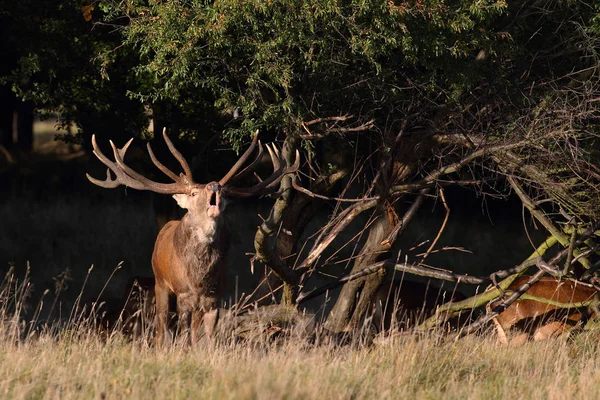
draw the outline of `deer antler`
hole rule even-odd
[[[100,161],[108,167],[107,172],[107,177],[105,181],[98,180],[86,174],[88,180],[97,185],[106,188],[114,188],[120,185],[124,185],[139,190],[147,190],[163,194],[167,194],[186,193],[194,183],[189,166],[180,152],[176,149],[166,133],[166,129],[163,129],[163,135],[164,139],[169,149],[173,155],[180,163],[185,173],[178,176],[157,160],[153,153],[150,145],[147,146],[151,159],[156,167],[159,169],[175,182],[170,184],[156,182],[149,179],[140,174],[125,164],[124,159],[127,150],[133,139],[129,140],[123,148],[119,149],[110,141],[116,163],[112,161],[102,153],[98,146],[94,134],[92,137],[93,152]],[[116,175],[116,179],[112,179],[110,172],[111,171]]]
[[[220,186],[225,186],[230,179],[234,177],[234,180],[246,175],[247,173],[251,171],[260,163],[263,152],[262,144],[258,140],[258,135],[260,131],[256,130],[252,143],[249,147],[232,167],[228,172],[219,182]],[[236,174],[239,169],[246,161],[256,146],[257,142],[259,146],[259,151],[257,156],[253,162],[238,174]]]
[[[110,141],[115,161],[111,160],[103,154],[97,145],[95,135],[92,136],[93,152],[100,161],[108,167],[106,181],[98,180],[86,174],[87,178],[93,183],[104,188],[114,188],[123,185],[140,190],[147,190],[163,194],[186,193],[194,183],[191,170],[185,159],[169,139],[164,128],[163,137],[169,149],[173,155],[180,163],[184,173],[178,176],[159,161],[156,157],[149,143],[147,145],[148,152],[153,164],[175,183],[161,183],[150,180],[128,166],[124,162],[125,154],[133,139],[129,140],[123,148],[119,149]],[[249,188],[239,188],[226,184],[230,181],[238,179],[252,172],[261,161],[263,153],[263,147],[258,138],[257,130],[250,146],[222,179],[218,183],[223,187],[224,193],[232,196],[247,197],[263,193],[270,193],[276,190],[278,184],[285,175],[296,172],[299,167],[299,154],[297,150],[294,164],[289,166],[275,145],[266,145],[273,165],[273,173],[267,178]],[[258,143],[258,153],[255,159],[246,167],[239,171],[246,162],[255,148]],[[112,178],[110,171],[115,174],[116,179]]]
[[[287,162],[282,156],[280,152],[275,145],[266,145],[273,165],[273,173],[267,178],[261,181],[257,184],[249,188],[240,188],[229,186],[224,186],[224,191],[228,196],[247,197],[259,194],[265,194],[274,192],[277,188],[277,186],[281,180],[285,175],[293,173],[298,170],[300,162],[300,157],[298,149],[296,151],[294,164],[291,166],[287,166]],[[240,173],[240,175],[248,173],[250,169],[250,165]],[[256,164],[255,160],[252,164]]]

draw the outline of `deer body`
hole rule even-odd
[[[289,167],[276,148],[267,147],[273,166],[274,171],[270,176],[249,188],[233,187],[229,182],[249,174],[259,164],[263,150],[262,145],[258,142],[259,149],[257,158],[248,166],[240,171],[257,144],[257,132],[250,147],[221,180],[203,184],[194,183],[189,166],[183,157],[175,148],[163,130],[163,136],[172,154],[181,164],[184,174],[177,175],[167,168],[156,159],[148,143],[148,151],[153,163],[174,182],[169,184],[151,181],[127,166],[123,160],[131,140],[120,150],[111,142],[115,161],[108,159],[99,149],[93,135],[92,140],[94,152],[98,159],[108,167],[106,180],[102,181],[88,176],[90,182],[105,188],[113,188],[123,185],[140,190],[148,190],[158,193],[173,195],[179,206],[189,211],[180,221],[171,221],[161,229],[156,240],[152,258],[152,267],[155,279],[156,313],[156,340],[158,344],[164,343],[168,328],[169,294],[174,293],[177,298],[177,309],[180,332],[191,335],[192,343],[196,342],[199,324],[203,322],[207,335],[212,335],[217,321],[217,301],[223,290],[226,270],[226,255],[228,247],[227,231],[223,217],[228,197],[243,197],[274,192],[282,178],[287,174],[295,172],[299,166],[299,155],[297,151],[294,165]],[[111,172],[117,176],[112,180]]]
[[[214,222],[214,228],[210,229],[209,234],[203,231],[199,232],[190,215],[186,214],[181,221],[171,221],[164,226],[157,238],[152,258],[152,266],[156,282],[155,286],[157,314],[157,340],[162,341],[167,325],[169,293],[176,294],[180,327],[192,326],[192,341],[196,340],[195,335],[198,330],[198,326],[207,312],[216,309],[217,301],[223,294],[226,270],[226,255],[228,248],[227,232],[220,219]],[[216,314],[210,321],[206,320],[205,330],[210,336],[213,332]]]
[[[555,305],[543,303],[535,300],[519,299],[513,303],[504,311],[494,318],[499,342],[506,344],[519,345],[531,338],[536,341],[544,340],[550,337],[557,336],[573,327],[579,322],[583,322],[595,314],[588,312],[587,307],[575,308],[562,308]],[[546,277],[535,283],[527,292],[528,295],[566,304],[587,302],[597,295],[597,291],[592,287],[570,280],[559,280],[555,278]],[[517,279],[509,286],[507,290],[516,290],[528,281],[530,277],[522,276]],[[507,333],[511,329],[521,331],[521,333],[510,337]],[[497,305],[492,302],[491,307]]]

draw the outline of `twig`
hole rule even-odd
[[[431,253],[441,236],[446,226],[450,213],[450,209],[446,201],[443,188],[440,187],[439,190],[440,196],[442,200],[443,205],[446,211],[445,217],[437,235],[421,259],[420,264],[422,264]]]
[[[565,264],[563,270],[563,275],[566,275],[569,271],[571,264],[573,260],[573,255],[575,242],[577,230],[573,227],[574,228],[571,235],[569,243],[567,258],[566,257]]]
[[[385,262],[382,262],[369,266],[355,273],[345,276],[334,282],[325,285],[306,293],[302,293],[298,296],[297,300],[297,304],[300,304],[304,302],[319,296],[346,283],[357,279],[362,277],[379,271],[385,268]]]
[[[241,310],[245,310],[249,308],[272,295],[284,287],[283,283],[277,287],[278,288],[273,289],[268,293],[255,301],[244,305],[239,309]]]
[[[297,176],[293,176],[292,181],[292,187],[298,191],[307,195],[310,197],[325,200],[331,201],[348,202],[352,202],[354,203],[374,200],[378,200],[380,198],[379,196],[371,197],[365,197],[357,199],[351,199],[335,197],[330,197],[318,194],[311,191],[297,184]]]
[[[366,123],[359,126],[353,127],[348,127],[328,128],[322,133],[313,133],[305,126],[302,127],[309,133],[299,135],[300,138],[305,140],[316,139],[322,138],[333,133],[346,133],[359,132],[367,130],[372,129],[374,125],[374,119]]]
[[[319,296],[346,283],[370,274],[375,273],[383,269],[389,268],[393,268],[398,271],[405,272],[415,275],[438,279],[453,282],[479,285],[491,282],[493,277],[504,277],[521,272],[533,265],[535,265],[536,259],[530,261],[509,269],[495,272],[489,276],[485,277],[480,277],[458,274],[443,270],[437,270],[420,265],[408,264],[409,263],[400,264],[389,260],[377,262],[366,267],[362,270],[352,274],[343,277],[334,282],[332,282],[306,293],[301,293],[298,297],[298,304]]]
[[[516,180],[514,176],[508,176],[507,180],[524,205],[530,212],[546,229],[551,235],[555,236],[560,243],[565,247],[569,247],[569,238],[559,230],[554,225],[537,206],[533,200],[527,195],[521,186]],[[591,264],[587,258],[580,257],[579,262],[588,270]],[[573,253],[578,256],[581,253],[578,249],[574,248]]]
[[[423,187],[425,185],[433,183],[442,176],[445,175],[456,172],[475,159],[485,155],[489,153],[493,153],[507,150],[525,145],[528,142],[524,140],[513,143],[494,145],[488,146],[474,151],[459,161],[442,167],[432,172],[426,177],[419,182],[406,185],[397,185],[391,188],[390,193],[394,194],[398,192],[404,192],[408,190],[414,190],[413,186]]]
[[[310,121],[302,122],[302,125],[310,126],[321,122],[338,121],[345,121],[354,117],[351,115],[345,115],[343,116],[335,116],[319,118]]]

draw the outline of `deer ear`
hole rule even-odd
[[[173,197],[176,201],[179,206],[184,209],[188,209],[189,207],[189,196],[186,194],[174,194]]]

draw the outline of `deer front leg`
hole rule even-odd
[[[194,309],[196,304],[195,297],[192,293],[182,293],[177,296],[177,303],[178,325],[178,335],[184,337],[186,342],[189,340],[190,326],[192,315]]]
[[[216,306],[217,302],[215,298],[208,296],[202,296],[199,300],[199,307],[195,309],[192,315],[192,327],[191,336],[193,345],[197,342],[202,333],[200,330],[200,324],[202,324],[205,336],[208,338],[212,338],[214,336],[219,315]]]
[[[169,293],[169,289],[165,286],[162,285],[157,282],[155,285],[155,298],[156,304],[155,327],[156,331],[155,336],[155,344],[162,347],[165,343],[165,338],[169,336],[168,331],[167,318],[168,320]]]
[[[191,338],[192,346],[196,344],[200,336],[199,331],[200,324],[201,324],[205,316],[205,311],[200,308],[198,308],[192,312],[192,320],[191,325],[192,323],[191,332]]]

